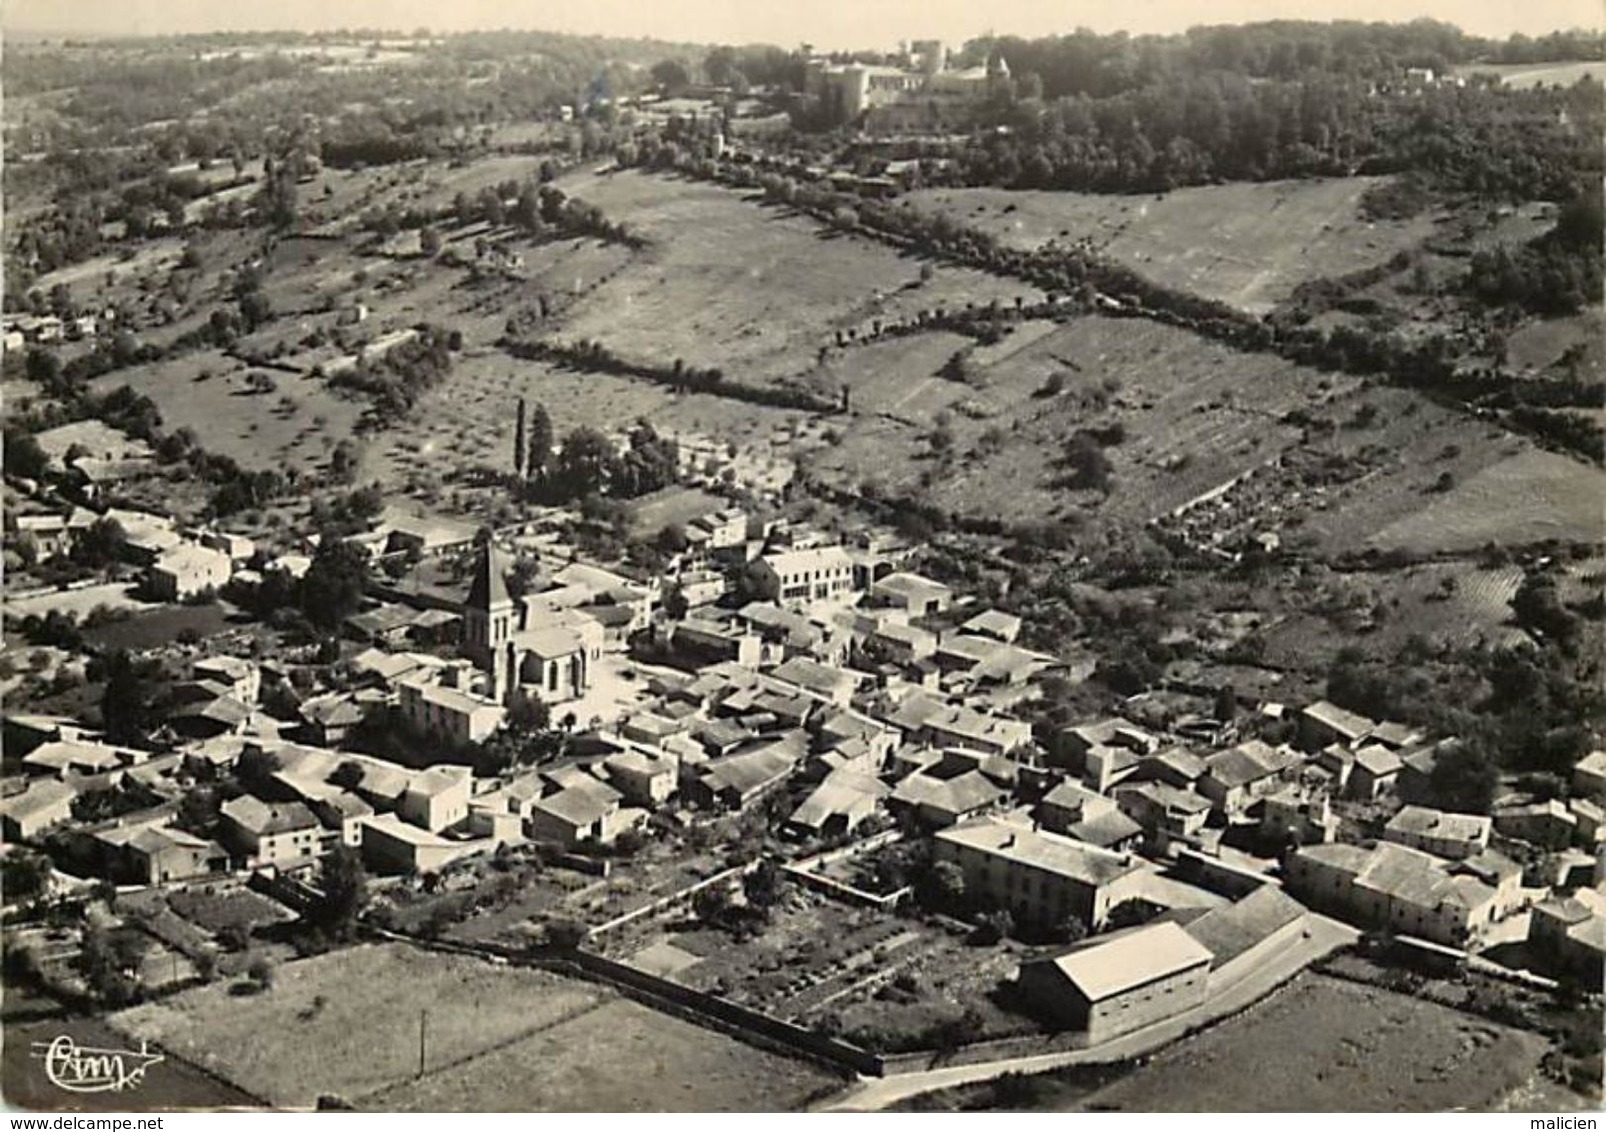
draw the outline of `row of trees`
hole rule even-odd
[[[1398,79],[1407,68],[1425,68],[1440,73],[1482,60],[1521,62],[1606,58],[1606,38],[1597,32],[1559,32],[1536,40],[1518,34],[1503,42],[1471,36],[1452,25],[1425,19],[1402,23],[1323,22],[1279,20],[1239,25],[1199,26],[1178,35],[1133,37],[1122,31],[1104,36],[1082,28],[1071,34],[1032,39],[986,36],[966,42],[958,61],[976,66],[995,56],[1005,59],[1014,75],[1036,74],[1048,99],[1077,94],[1106,98],[1178,75],[1230,72],[1258,80],[1289,80],[1318,74],[1384,81]]]
[[[1321,73],[1296,79],[1263,80],[1232,72],[1167,74],[1153,83],[1101,97],[1078,92],[1050,102],[1027,98],[995,110],[970,144],[955,153],[951,171],[927,175],[968,184],[1110,192],[1145,192],[1219,181],[1417,171],[1454,190],[1507,199],[1560,199],[1582,172],[1602,169],[1600,84],[1587,79],[1572,90],[1509,90],[1487,83],[1380,93],[1369,81]]]
[[[833,412],[840,407],[839,403],[799,388],[777,385],[754,385],[728,378],[718,367],[692,367],[679,358],[670,364],[630,361],[615,354],[601,342],[585,340],[570,344],[546,340],[527,341],[504,337],[498,344],[514,357],[551,362],[579,370],[645,379],[684,392],[706,393],[759,404],[817,412]]]
[[[835,227],[865,234],[918,254],[1029,282],[1047,292],[1052,304],[1071,297],[1063,312],[1096,310],[1115,317],[1140,317],[1166,322],[1246,351],[1275,353],[1310,367],[1384,378],[1469,402],[1489,396],[1490,380],[1459,365],[1466,346],[1441,333],[1423,337],[1370,326],[1341,325],[1330,330],[1276,316],[1260,318],[1203,297],[1155,283],[1082,242],[1068,246],[1052,244],[1029,250],[1017,249],[942,214],[871,201],[790,176],[776,163],[760,165],[686,158],[678,167],[682,172],[745,188],[761,188],[768,198],[806,212]],[[1592,422],[1556,411],[1571,388],[1592,397],[1578,382],[1559,387],[1496,379],[1500,394],[1512,405],[1511,420],[1554,444],[1594,459],[1602,447],[1601,430]]]

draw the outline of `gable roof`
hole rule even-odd
[[[1022,620],[1017,616],[994,609],[987,609],[965,621],[960,627],[964,632],[995,637],[1004,640],[1012,640],[1021,632]]]
[[[573,785],[534,803],[532,810],[546,813],[577,827],[590,825],[618,809],[622,796],[618,791],[594,778],[591,783]]]
[[[1444,811],[1422,806],[1407,805],[1392,817],[1385,826],[1385,831],[1472,841],[1487,838],[1492,822],[1487,816]]]
[[[1213,966],[1225,964],[1304,915],[1307,909],[1274,884],[1264,884],[1236,903],[1210,910],[1185,925],[1187,933],[1209,950],[1214,958]]]
[[[1403,765],[1400,759],[1393,751],[1379,745],[1369,745],[1355,752],[1355,769],[1363,770],[1375,778],[1398,773]]]
[[[76,795],[75,790],[66,783],[55,779],[44,779],[32,782],[26,790],[6,797],[0,801],[0,813],[18,822],[70,802]]]
[[[1126,991],[1194,967],[1208,965],[1213,959],[1212,953],[1174,922],[1158,921],[1124,934],[1106,939],[1061,956],[1051,962],[1089,1002],[1099,1002]]]
[[[1364,737],[1376,726],[1375,722],[1359,714],[1347,711],[1328,701],[1322,700],[1307,706],[1303,711],[1304,716],[1354,740]]]
[[[892,792],[892,798],[899,803],[927,807],[955,817],[960,817],[999,802],[1007,792],[978,770],[973,770],[945,779],[918,771],[901,780]]]
[[[1256,749],[1248,744],[1240,745],[1205,758],[1207,777],[1229,789],[1245,785],[1266,778],[1275,773],[1273,767],[1259,757]]]
[[[844,770],[835,770],[794,810],[789,819],[791,823],[813,829],[820,829],[832,815],[850,813],[853,809],[867,804],[872,805],[889,792],[886,786],[873,777]]]
[[[243,795],[222,804],[220,812],[244,829],[260,837],[286,832],[318,828],[320,824],[310,810],[301,802],[267,803],[251,795]]]
[[[1066,831],[1068,835],[1078,840],[1103,848],[1109,848],[1144,833],[1143,827],[1119,809],[1113,809],[1084,818],[1070,825]]]
[[[985,817],[937,832],[936,839],[1007,859],[1091,886],[1102,886],[1129,874],[1140,871],[1144,867],[1131,858],[1064,837],[1032,829],[998,817]]]
[[[734,790],[738,795],[745,795],[762,788],[789,774],[796,765],[795,760],[784,751],[779,744],[770,744],[755,750],[729,756],[706,763],[697,770],[698,778],[712,791]]]

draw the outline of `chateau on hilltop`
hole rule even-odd
[[[805,91],[836,111],[844,121],[854,121],[868,111],[901,104],[967,103],[984,101],[997,84],[1010,74],[1004,58],[995,55],[987,65],[950,70],[947,50],[939,40],[914,41],[895,64],[835,63],[821,57],[808,60],[805,73]]]

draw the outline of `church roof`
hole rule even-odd
[[[487,542],[479,559],[466,601],[467,608],[487,611],[495,606],[510,604],[512,600],[505,582],[506,566],[504,554],[492,544]]]

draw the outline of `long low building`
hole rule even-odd
[[[967,894],[1005,906],[1019,922],[1052,928],[1073,919],[1093,929],[1104,925],[1112,908],[1126,900],[1143,898],[1146,869],[1137,859],[1000,818],[984,818],[939,831],[934,838],[935,859],[957,863],[964,872]]]
[[[1023,964],[1018,978],[1022,997],[1055,1026],[1086,1032],[1089,1044],[1096,1044],[1204,1004],[1213,952],[1171,921],[1158,921],[1148,925],[1095,940],[1058,957]]]
[[[1368,848],[1346,844],[1312,845],[1290,855],[1284,866],[1288,890],[1305,902],[1365,925],[1380,927],[1461,948],[1474,940],[1496,920],[1514,910],[1520,900],[1520,867],[1490,851],[1464,861],[1450,861],[1390,841]]]

